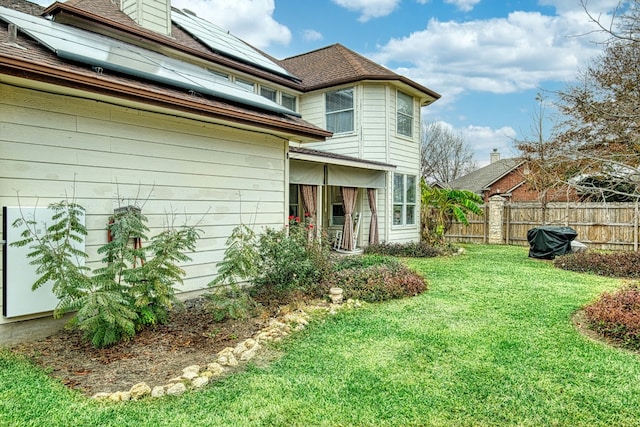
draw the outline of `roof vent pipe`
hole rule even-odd
[[[18,28],[15,24],[9,22],[8,27],[8,37],[7,42],[3,43],[4,44],[22,49],[26,49],[18,44],[17,36],[17,32]]]

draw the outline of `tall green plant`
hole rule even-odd
[[[445,235],[451,227],[454,220],[469,226],[467,214],[483,215],[483,212],[479,205],[483,203],[482,197],[468,190],[458,190],[442,188],[430,187],[422,179],[421,184],[421,207],[422,217],[421,234],[422,240],[432,244],[443,244]]]
[[[121,209],[113,216],[108,227],[111,240],[97,250],[102,256],[103,265],[91,272],[79,262],[80,258],[87,258],[87,254],[73,247],[72,242],[81,242],[88,233],[80,220],[84,210],[81,206],[70,202],[64,201],[49,206],[54,211],[53,222],[42,237],[35,234],[35,222],[21,218],[13,224],[17,227],[26,225],[19,241],[11,244],[17,246],[29,246],[33,250],[27,256],[32,259],[39,277],[32,287],[36,289],[49,281],[53,281],[53,291],[60,301],[54,312],[55,318],[69,312],[77,311],[69,324],[82,330],[85,338],[96,347],[105,347],[134,336],[137,331],[146,325],[167,322],[169,312],[177,301],[175,294],[175,283],[181,283],[185,273],[178,264],[190,260],[185,252],[194,250],[200,231],[188,226],[178,229],[169,228],[147,241],[146,217],[136,209]]]
[[[226,242],[226,248],[223,261],[217,264],[218,274],[214,280],[207,285],[214,289],[206,295],[209,301],[208,307],[215,321],[245,318],[252,314],[257,305],[250,295],[249,290],[243,283],[247,281],[251,281],[258,275],[260,258],[256,248],[257,238],[253,229],[242,223],[233,229],[232,233]]]

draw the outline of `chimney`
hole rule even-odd
[[[141,26],[147,29],[167,36],[171,36],[171,4],[170,0],[120,0],[120,6],[121,10]]]
[[[500,154],[496,148],[494,148],[490,155],[490,164],[492,164],[500,160]]]

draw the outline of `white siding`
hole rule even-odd
[[[390,83],[368,82],[355,87],[355,132],[344,135],[337,135],[321,143],[306,144],[303,146],[330,152],[352,156],[367,160],[389,163],[397,166],[396,173],[415,176],[419,180],[420,172],[420,108],[418,102],[414,99],[414,135],[410,138],[396,134],[397,113],[396,106],[397,89]],[[392,226],[392,173],[388,177],[388,190],[378,190],[378,209],[380,241],[405,242],[419,240],[419,224],[407,226]],[[321,127],[325,127],[324,93],[314,93],[301,96],[300,110],[304,119]],[[365,193],[360,202],[359,208],[363,215],[361,234],[361,242],[366,244],[368,237],[370,214]],[[419,202],[416,214],[419,221]]]
[[[414,98],[414,110],[413,133],[412,138],[397,134],[396,130],[397,122],[397,112],[396,105],[397,91],[394,87],[388,86],[390,103],[389,114],[390,131],[389,150],[389,162],[397,166],[396,173],[415,176],[419,184],[420,170],[420,134],[419,130],[420,118],[420,107]],[[390,241],[399,242],[417,241],[420,237],[419,232],[420,210],[419,186],[416,193],[417,200],[416,221],[416,225],[392,226],[392,218],[390,213],[388,219]],[[389,191],[388,210],[392,208],[392,190]],[[392,180],[389,184],[389,188],[392,189]]]
[[[148,29],[166,35],[171,35],[170,12],[170,2],[163,0],[123,0],[121,10],[139,24]]]
[[[304,147],[310,148],[356,157],[362,157],[360,154],[360,134],[359,130],[361,121],[360,117],[362,109],[357,106],[362,100],[362,95],[359,87],[354,87],[355,98],[354,103],[355,113],[354,122],[354,132],[335,135],[324,142],[304,144]],[[300,102],[300,112],[305,120],[319,127],[326,128],[324,92],[301,95]],[[336,90],[340,88],[331,88],[331,90]]]
[[[390,162],[388,155],[389,127],[387,100],[387,93],[386,86],[381,84],[377,85],[372,84],[363,87],[364,100],[361,107],[362,113],[362,145],[361,150],[363,159],[388,163]]]
[[[89,230],[86,249],[90,256],[88,266],[97,267],[97,248],[106,242],[106,225],[109,216],[118,205],[133,204],[137,199],[149,221],[152,236],[168,222],[196,224],[204,233],[190,262],[184,265],[187,275],[182,292],[204,288],[215,274],[215,264],[222,259],[225,243],[233,227],[243,221],[259,230],[264,226],[282,226],[285,216],[285,152],[287,142],[272,136],[227,128],[211,124],[120,107],[98,102],[37,92],[0,85],[0,199],[0,206],[17,206],[18,200],[22,206],[43,206],[73,195],[87,210],[86,222]],[[0,316],[0,324],[9,321]]]

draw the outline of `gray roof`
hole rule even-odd
[[[487,188],[492,184],[519,166],[523,162],[519,159],[513,158],[498,160],[486,166],[471,172],[468,174],[448,182],[446,186],[453,189],[463,190],[468,190],[478,194],[482,194],[483,190]]]

